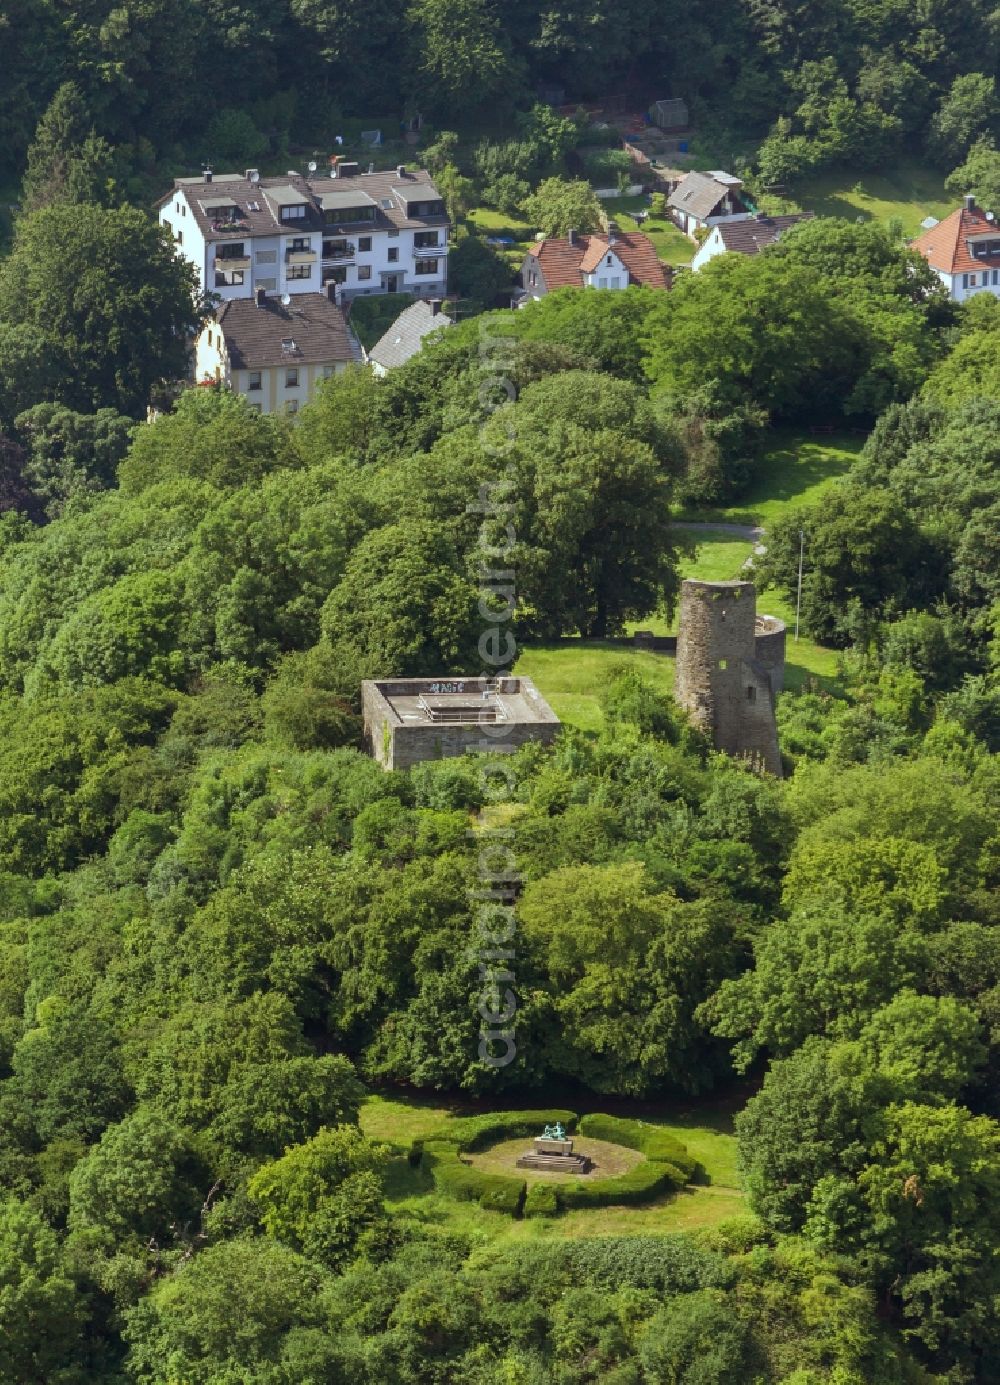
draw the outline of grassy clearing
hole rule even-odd
[[[379,1095],[371,1095],[363,1102],[360,1113],[360,1127],[368,1138],[387,1141],[406,1146],[414,1140],[427,1137],[460,1108],[457,1103],[442,1103],[439,1099],[410,1096],[403,1098],[390,1098]]]
[[[901,223],[903,234],[909,238],[919,234],[921,221],[929,215],[941,219],[955,209],[957,202],[944,191],[944,176],[917,163],[900,162],[887,172],[832,172],[821,174],[797,184],[789,196],[780,198],[768,196],[761,200],[769,212],[814,210],[818,215]]]
[[[677,510],[677,518],[688,521],[739,523],[769,526],[780,520],[789,509],[815,504],[849,471],[864,444],[864,436],[844,432],[825,436],[815,436],[787,430],[774,430],[772,443],[765,452],[756,477],[740,504],[728,507]]]
[[[471,1164],[484,1172],[522,1178],[528,1183],[567,1181],[566,1172],[547,1172],[540,1170],[517,1168],[517,1159],[531,1148],[531,1141],[522,1137],[501,1142],[483,1151],[466,1156]],[[643,1153],[610,1142],[574,1135],[574,1152],[589,1156],[593,1165],[592,1171],[585,1176],[589,1182],[624,1174],[644,1161]]]
[[[698,247],[669,219],[662,217],[650,217],[641,225],[635,220],[634,213],[640,210],[648,210],[648,198],[640,196],[602,199],[602,204],[617,222],[623,231],[640,230],[650,237],[660,259],[674,265],[689,265]]]
[[[466,219],[467,223],[485,236],[492,239],[509,239],[514,244],[502,248],[507,257],[516,254],[518,263],[534,240],[537,228],[528,222],[513,216],[485,207],[479,207],[469,213]]]
[[[645,678],[666,695],[672,695],[674,675],[673,659],[594,641],[580,641],[571,643],[538,645],[522,649],[515,668],[516,674],[533,679],[558,716],[565,722],[588,732],[599,732],[604,725],[600,699],[614,666],[624,661],[635,662]]]
[[[482,1245],[498,1239],[513,1240],[636,1234],[663,1234],[697,1230],[712,1226],[746,1211],[736,1165],[736,1143],[732,1131],[732,1114],[738,1103],[734,1099],[657,1109],[643,1105],[641,1118],[667,1130],[684,1143],[705,1168],[708,1182],[669,1194],[646,1206],[579,1210],[551,1219],[535,1218],[516,1221],[503,1214],[484,1210],[474,1203],[457,1201],[437,1193],[426,1169],[410,1167],[405,1157],[391,1160],[386,1177],[386,1202],[394,1213],[434,1231],[463,1233]],[[413,1097],[372,1095],[364,1102],[361,1115],[362,1128],[371,1136],[401,1143],[426,1135],[463,1109],[459,1103]],[[518,1139],[471,1157],[478,1161],[501,1155],[508,1145],[523,1150],[530,1142]],[[616,1157],[639,1160],[640,1154],[611,1145]],[[577,1137],[578,1147],[605,1144]]]

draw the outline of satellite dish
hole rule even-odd
[[[317,163],[315,160],[311,160],[307,165],[309,174],[314,174],[317,170]]]
[[[281,295],[281,302],[283,306],[288,307],[291,302],[291,298],[290,293],[286,292]]]

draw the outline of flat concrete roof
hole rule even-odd
[[[373,684],[386,704],[388,719],[399,725],[450,725],[558,723],[558,718],[529,679],[514,677],[494,679],[472,677],[462,678],[377,680]]]

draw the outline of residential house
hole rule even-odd
[[[812,211],[802,213],[770,216],[760,213],[749,219],[720,222],[713,227],[693,258],[691,268],[697,271],[718,255],[726,253],[753,255],[777,242],[790,227],[813,217]]]
[[[748,219],[753,213],[742,193],[742,180],[720,170],[707,172],[689,172],[674,188],[667,198],[667,205],[671,215],[682,231],[691,236],[697,231],[711,227],[721,222]]]
[[[521,304],[529,299],[537,299],[556,289],[568,286],[621,290],[633,285],[645,285],[661,289],[670,288],[671,268],[661,262],[649,237],[642,233],[610,230],[599,235],[585,235],[571,231],[567,239],[547,238],[530,246],[520,272]]]
[[[453,325],[453,319],[442,312],[440,300],[419,300],[405,308],[366,356],[375,373],[381,377],[390,369],[403,364],[422,349],[424,340],[428,335]]]
[[[354,175],[357,165],[333,165],[332,176],[302,176],[293,170],[284,176],[263,178],[251,168],[244,175],[203,173],[200,177],[176,180],[173,191],[159,202],[159,221],[170,229],[179,253],[197,269],[199,287],[225,300],[253,299],[258,287],[268,294],[314,294],[333,284],[341,302],[361,295],[400,292],[439,298],[446,294],[449,223],[442,198],[426,172],[398,167],[395,171]]]
[[[229,299],[204,326],[196,344],[196,379],[226,384],[262,413],[295,413],[312,398],[320,381],[345,370],[350,363],[361,360],[361,350],[348,327],[342,310],[326,293],[297,294],[285,304],[259,288],[253,298]]]
[[[973,195],[968,195],[960,208],[925,231],[910,243],[911,248],[922,255],[947,288],[952,301],[962,302],[978,293],[987,292],[1000,297],[1000,229],[993,213],[977,208]]]

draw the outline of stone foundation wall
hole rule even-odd
[[[750,582],[710,583],[687,579],[682,584],[675,695],[696,725],[711,737],[716,748],[778,776],[781,772],[774,713],[774,698],[783,681],[784,627],[772,618],[758,624],[755,611],[755,589]]]

